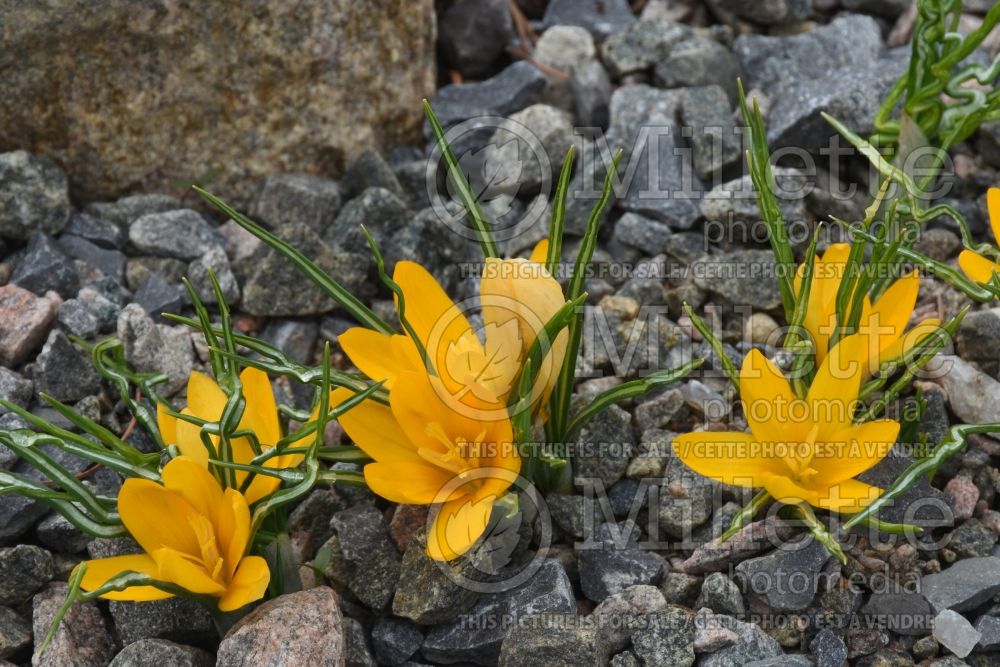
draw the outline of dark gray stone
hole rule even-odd
[[[345,655],[347,665],[354,667],[377,667],[378,663],[375,661],[368,643],[367,632],[360,622],[350,617],[344,617]]]
[[[702,584],[699,595],[694,605],[695,609],[708,608],[717,613],[735,616],[742,616],[746,611],[742,594],[739,588],[726,574],[718,572],[707,575]]]
[[[142,602],[109,601],[109,610],[114,621],[115,627],[123,645],[127,645],[145,639],[163,639],[184,644],[205,644],[218,641],[215,625],[209,612],[198,602],[184,598],[168,598],[170,599]]]
[[[53,559],[51,553],[35,545],[17,545],[13,547],[0,549],[0,605],[17,606],[28,600],[36,592],[52,579],[54,575]]]
[[[16,372],[0,366],[0,398],[8,401],[22,408],[27,407],[31,400],[33,395],[33,383]],[[8,410],[0,405],[0,415],[6,414]]]
[[[842,667],[847,659],[848,653],[847,647],[842,639],[829,629],[824,629],[818,633],[809,646],[816,659],[816,667]]]
[[[60,667],[66,665],[77,665],[81,667],[96,667],[108,664],[114,654],[115,642],[109,633],[100,609],[94,601],[74,603],[63,617],[57,631],[43,653],[41,640],[35,643],[31,664],[37,667]],[[67,597],[68,587],[64,582],[52,582],[32,599],[32,630],[34,637],[40,638],[45,636]]]
[[[813,662],[808,658],[802,655],[793,654],[791,655],[784,655],[758,660],[754,660],[742,664],[742,667],[813,667]]]
[[[976,518],[969,518],[951,533],[951,538],[947,546],[961,557],[984,557],[990,555],[997,540],[997,535],[989,528],[985,526]]]
[[[627,85],[614,90],[610,106],[610,124],[607,136],[608,146],[619,146],[625,149],[620,165],[634,170],[627,190],[616,203],[618,208],[639,213],[667,223],[671,228],[682,230],[689,229],[699,217],[698,204],[703,185],[695,174],[687,151],[679,150],[683,142],[677,122],[677,116],[683,96],[683,92],[658,90],[644,85]],[[595,179],[593,188],[598,191],[602,181]],[[603,179],[603,172],[595,175]]]
[[[663,558],[640,547],[636,541],[637,536],[632,532],[632,526],[628,522],[621,524],[601,524],[577,550],[580,572],[581,587],[586,598],[598,603],[635,585],[652,585],[658,582],[664,566]]]
[[[589,59],[573,67],[571,71],[570,89],[573,96],[576,122],[579,126],[594,127],[606,127],[609,120],[609,108],[612,90],[609,75],[601,63],[594,59]]]
[[[18,255],[9,281],[42,297],[47,291],[54,291],[64,298],[68,298],[76,294],[80,286],[79,274],[72,260],[60,250],[51,238],[41,233],[36,233],[31,236],[28,244],[24,251]]]
[[[166,313],[180,313],[188,298],[185,290],[181,285],[168,282],[157,273],[150,273],[138,288],[133,298],[133,302],[137,304],[157,322],[164,323],[168,321],[162,315]]]
[[[124,647],[111,662],[109,667],[213,667],[215,663],[214,656],[203,649],[184,645],[161,639],[142,639]]]
[[[525,61],[519,61],[509,66],[498,74],[484,81],[449,85],[440,88],[431,100],[431,105],[440,122],[444,128],[478,116],[506,116],[539,101],[546,84],[546,77],[537,67]],[[430,137],[429,124],[425,124],[425,136]],[[486,136],[491,135],[494,128],[490,128]],[[461,151],[456,150],[456,155],[460,155]]]
[[[640,21],[629,24],[623,29],[612,34],[601,46],[601,57],[610,74],[617,79],[626,75],[643,72],[667,57],[675,46],[692,35],[692,29],[687,25],[663,21]]]
[[[167,396],[171,396],[186,384],[194,363],[194,353],[189,330],[184,327],[171,327],[156,324],[153,318],[138,304],[129,304],[120,312],[116,325],[116,332],[125,349],[125,357],[131,368],[141,372],[153,372],[165,374],[169,380],[159,389]]]
[[[666,572],[663,577],[659,587],[667,603],[692,608],[701,591],[703,578],[681,572]]]
[[[600,665],[607,659],[607,648],[600,640],[595,628],[587,623],[587,619],[573,614],[546,614],[538,616],[527,616],[521,619],[521,623],[512,628],[502,643],[499,660],[500,667],[537,667],[589,665]]]
[[[57,234],[65,227],[69,220],[71,212],[67,179],[65,174],[50,157],[37,156],[22,150],[0,154],[0,237],[19,240],[29,239],[34,233]]]
[[[909,0],[841,0],[841,5],[847,10],[873,14],[890,19],[895,19],[907,9],[910,5]]]
[[[734,51],[746,76],[744,84],[748,90],[756,88],[763,91],[772,104],[768,119],[768,138],[771,148],[794,146],[814,151],[827,144],[827,140],[835,134],[819,113],[827,112],[864,137],[872,131],[872,119],[886,92],[906,67],[906,54],[902,53],[883,58],[881,32],[875,19],[859,15],[842,15],[826,25],[804,34],[780,37],[742,35],[735,42]]]
[[[550,0],[546,9],[543,21],[547,27],[561,25],[580,26],[590,31],[598,41],[602,41],[610,35],[636,21],[627,0]]]
[[[703,610],[698,613],[695,622],[701,628],[716,626],[734,632],[737,636],[736,642],[713,653],[701,656],[698,667],[742,667],[755,661],[780,657],[783,652],[777,641],[766,633],[756,624],[743,622],[728,616],[716,614]]]
[[[498,661],[502,642],[511,628],[529,614],[572,613],[576,611],[576,603],[569,579],[562,565],[556,560],[548,559],[528,581],[510,590],[485,595],[468,614],[457,621],[432,627],[429,631],[422,647],[422,654],[428,660],[442,662],[467,662],[483,665],[493,665]]]
[[[977,146],[982,157],[993,167],[1000,168],[1000,120],[983,123],[979,129]]]
[[[708,180],[714,175],[720,176],[723,168],[736,164],[743,157],[742,144],[742,134],[737,134],[727,95],[721,87],[713,85],[690,88],[686,90],[682,103],[681,114],[682,131],[691,133],[690,140],[693,151],[692,157],[696,173],[702,179]]]
[[[406,199],[406,194],[393,168],[379,152],[370,148],[361,152],[348,166],[340,183],[340,187],[345,199],[352,199],[368,188],[380,188],[390,191],[399,198]]]
[[[36,532],[41,543],[55,552],[65,554],[77,554],[83,552],[92,538],[86,533],[77,528],[61,515],[54,513],[46,517],[37,525]]]
[[[311,363],[319,331],[319,325],[314,321],[308,320],[275,319],[269,321],[260,335],[262,339],[270,343],[298,362],[306,364]]]
[[[404,619],[384,618],[377,621],[372,631],[372,639],[375,655],[380,664],[395,666],[404,663],[418,651],[424,639],[423,632],[412,622]]]
[[[545,500],[552,522],[569,535],[576,539],[584,539],[584,516],[586,499],[582,495],[572,494],[549,493]]]
[[[613,238],[620,242],[648,253],[653,253],[664,247],[667,238],[672,233],[668,225],[636,213],[626,213],[615,222]]]
[[[7,607],[0,607],[0,659],[7,659],[28,648],[32,642],[32,628],[30,623],[15,611]]]
[[[666,665],[681,667],[689,667],[694,664],[695,656],[694,649],[695,617],[690,611],[676,607],[667,607],[665,609],[640,616],[630,622],[634,628],[631,635],[633,649],[642,664],[647,667]]]
[[[874,627],[884,627],[899,635],[920,636],[930,632],[933,618],[930,605],[924,597],[917,593],[875,592],[861,609],[861,613],[865,615]]]
[[[977,650],[988,651],[995,651],[1000,650],[1000,617],[988,615],[984,615],[978,618],[974,626],[977,631],[981,633],[981,638],[977,646]]]
[[[88,204],[84,207],[84,213],[113,223],[124,229],[128,228],[133,222],[144,215],[151,213],[160,213],[184,208],[183,203],[177,198],[166,194],[150,193],[123,197],[113,202],[96,202]]]
[[[84,338],[94,337],[101,330],[101,323],[90,309],[77,299],[69,299],[60,305],[57,314],[57,319],[61,327],[69,333]]]
[[[824,566],[831,556],[822,545],[809,536],[808,538],[785,544],[767,555],[747,560],[736,566],[736,573],[745,580],[745,590],[765,601],[773,610],[788,611],[806,609],[819,591],[820,575]]]
[[[182,278],[186,276],[189,263],[174,258],[152,257],[144,256],[140,257],[132,257],[127,260],[125,272],[125,283],[129,290],[135,291],[139,289],[148,276],[154,273],[158,274],[168,283],[180,283]]]
[[[251,208],[251,214],[254,219],[276,228],[286,224],[304,224],[318,234],[322,234],[334,220],[341,204],[341,191],[337,183],[329,179],[309,174],[271,174],[265,178]]]
[[[242,290],[241,310],[249,314],[264,316],[300,316],[321,314],[333,309],[334,304],[322,290],[310,282],[293,263],[277,251],[267,246],[261,246],[248,258],[234,267]],[[292,223],[276,228],[274,233],[308,257],[350,292],[357,294],[366,280],[370,262],[367,256],[332,251],[313,230],[303,223]]]
[[[189,261],[199,258],[213,247],[224,247],[224,240],[218,230],[211,226],[200,213],[190,209],[181,209],[159,213],[149,213],[135,220],[129,227],[129,240],[139,251],[161,257],[169,257]]]
[[[216,305],[218,301],[209,272],[214,274],[223,298],[230,306],[234,306],[240,299],[240,290],[225,250],[221,247],[212,247],[204,255],[190,263],[186,273],[193,288],[201,301],[208,305]]]
[[[629,461],[634,451],[634,440],[631,427],[632,418],[630,414],[616,405],[612,405],[597,418],[590,421],[582,428],[576,444],[573,460],[575,477],[580,478],[600,479],[607,489],[623,477]]]
[[[51,332],[33,367],[33,379],[37,391],[46,393],[62,401],[74,402],[98,392],[100,388],[100,379],[87,356],[77,349],[61,331],[56,330]]]
[[[503,55],[506,47],[514,44],[517,36],[509,6],[505,0],[459,0],[446,9],[439,19],[439,44],[450,67],[459,70],[465,78],[479,78],[491,74],[499,58]]]
[[[1000,375],[1000,330],[1000,309],[976,310],[968,313],[961,323],[956,339],[958,352],[964,360],[976,363],[982,370],[995,377]]]
[[[726,0],[722,5],[738,16],[747,20],[764,25],[784,25],[799,22],[809,18],[812,8],[812,0]]]
[[[776,268],[771,250],[736,250],[731,252],[703,256],[696,260],[691,267],[695,284],[700,288],[714,293],[724,298],[731,304],[751,306],[755,310],[772,310],[778,307],[781,302],[776,279]]]
[[[371,256],[370,247],[361,229],[363,224],[380,248],[406,225],[411,214],[405,202],[398,196],[392,192],[383,188],[373,187],[365,190],[359,195],[345,204],[333,223],[326,231],[323,237],[326,243],[332,248],[354,253],[367,257]]]
[[[482,155],[487,161],[470,182],[476,192],[487,192],[491,189],[517,195],[536,194],[544,183],[551,183],[554,174],[559,172],[564,156],[574,140],[572,120],[567,113],[555,107],[544,104],[535,104],[515,113],[500,123],[489,144],[493,148]],[[478,175],[490,179],[484,182]]]
[[[727,47],[708,37],[694,36],[681,42],[672,49],[668,57],[658,62],[654,69],[654,81],[658,87],[670,89],[677,88],[717,85],[726,93],[730,106],[736,103],[738,96],[736,80],[742,75],[740,63]]]
[[[81,237],[72,234],[64,233],[58,240],[57,245],[66,255],[81,261],[90,266],[99,270],[105,275],[114,279],[118,282],[122,282],[125,274],[126,258],[122,252],[116,249],[103,248]]]
[[[381,512],[371,505],[363,504],[336,513],[330,522],[338,536],[347,569],[347,584],[351,591],[367,606],[377,612],[385,611],[392,600],[400,574],[400,556],[388,533],[388,527]]]
[[[470,610],[480,597],[479,593],[461,584],[461,578],[471,576],[469,556],[447,563],[442,563],[432,560],[426,553],[426,533],[421,531],[410,540],[402,559],[399,581],[392,608],[393,614],[410,619],[422,625],[452,622]]]
[[[931,605],[934,612],[949,609],[960,612],[974,609],[991,598],[1000,590],[1000,558],[991,556],[982,558],[970,558],[957,561],[949,567],[938,573],[922,576],[920,583],[920,592]]]
[[[72,235],[82,238],[99,247],[110,250],[123,250],[126,244],[127,236],[124,226],[84,213],[73,213],[67,226],[63,231],[64,236]]]

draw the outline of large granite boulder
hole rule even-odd
[[[386,150],[416,135],[423,117],[420,99],[434,93],[434,0],[385,0],[375,3],[346,0],[304,0],[300,2],[205,3],[128,0],[95,3],[82,0],[53,0],[43,3],[0,3],[0,119],[0,150],[20,148],[54,157],[71,176],[71,191],[82,199],[112,198],[130,191],[162,191],[176,180],[208,179],[213,189],[240,203],[247,203],[257,176],[273,172],[337,172],[366,146]]]

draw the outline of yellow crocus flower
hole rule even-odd
[[[907,332],[906,328],[915,307],[919,286],[919,275],[915,270],[894,282],[874,303],[865,294],[857,333],[862,336],[861,352],[864,356],[859,358],[866,377],[876,371],[881,363],[900,357],[911,348],[940,327],[940,319],[934,318],[923,320]],[[805,318],[803,324],[815,344],[817,365],[822,363],[828,352],[831,338],[837,326],[836,302],[838,290],[845,275],[847,262],[851,247],[843,242],[830,245],[821,257],[816,257]],[[800,265],[793,285],[796,293],[800,295],[805,265]]]
[[[240,375],[246,406],[237,430],[253,431],[262,449],[273,447],[282,438],[276,402],[267,374],[255,368],[246,368]],[[179,419],[167,413],[161,403],[157,408],[157,420],[164,442],[168,445],[175,444],[182,454],[207,469],[209,462],[209,452],[201,439],[199,426]],[[212,377],[196,371],[189,376],[187,391],[188,406],[180,412],[210,422],[217,422],[221,419],[228,397]],[[281,485],[278,478],[257,474],[246,490],[246,498],[251,504],[273,493]],[[241,464],[250,464],[256,455],[249,440],[244,437],[231,439],[232,461]],[[277,469],[294,467],[304,459],[301,453],[272,457],[265,466]],[[236,484],[242,484],[248,473],[236,470]],[[218,445],[218,437],[212,436],[213,442]]]
[[[373,492],[393,502],[418,505],[441,504],[428,536],[427,553],[436,560],[450,560],[467,551],[485,531],[495,501],[506,492],[520,471],[520,458],[514,444],[511,420],[495,416],[504,413],[503,406],[480,403],[479,407],[488,418],[480,419],[463,411],[457,411],[434,384],[437,380],[423,370],[398,372],[389,395],[389,407],[367,399],[341,416],[338,421],[351,439],[374,461],[364,467],[365,480]],[[351,397],[351,390],[340,388],[331,392],[330,404],[338,404]]]
[[[481,342],[461,308],[451,299],[428,271],[415,262],[399,261],[392,276],[405,298],[405,316],[426,353],[441,387],[457,410],[480,404],[505,403],[528,350],[546,323],[565,302],[561,287],[539,260],[543,258],[548,244],[541,242],[529,259],[486,259],[481,282],[480,303],[483,317],[485,342]],[[390,392],[401,372],[420,372],[425,368],[417,346],[408,334],[387,334],[356,326],[337,337],[341,347],[354,364],[371,379],[384,381]],[[556,339],[539,372],[533,404],[538,409],[551,390],[565,355],[567,336],[563,331]]]
[[[220,611],[232,611],[263,597],[271,577],[264,558],[245,555],[249,544],[251,519],[247,499],[235,489],[222,489],[216,479],[200,464],[185,456],[171,460],[162,470],[163,485],[144,479],[132,478],[124,482],[118,496],[118,509],[122,522],[146,553],[111,557],[86,561],[87,569],[81,584],[84,590],[93,591],[114,577],[129,571],[146,574],[156,580],[178,586],[192,593],[217,598]],[[153,586],[134,586],[119,592],[110,592],[101,597],[113,600],[144,601],[168,598],[173,595]]]
[[[740,393],[750,432],[697,432],[680,435],[672,442],[675,453],[686,465],[704,476],[737,486],[766,489],[776,500],[787,503],[802,503],[838,512],[857,512],[877,497],[881,490],[852,478],[873,466],[886,456],[895,442],[900,426],[897,421],[883,420],[854,424],[853,419],[862,377],[862,337],[853,334],[839,342],[823,360],[804,400],[797,398],[786,378],[759,350],[753,350],[745,357],[740,374]]]
[[[1000,273],[1000,264],[971,250],[965,249],[960,254],[958,260],[959,266],[970,279],[979,283],[989,283],[995,273]],[[995,240],[1000,243],[1000,188],[989,188],[987,195],[987,204],[991,227]]]

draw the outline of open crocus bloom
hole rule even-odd
[[[881,490],[852,478],[873,466],[886,456],[895,442],[900,427],[897,421],[883,420],[854,425],[853,418],[861,381],[861,336],[855,335],[845,338],[833,348],[823,361],[804,400],[797,398],[785,377],[759,350],[753,350],[745,359],[740,374],[740,393],[751,432],[697,432],[680,435],[673,442],[674,451],[683,462],[701,474],[728,484],[756,488],[763,487],[777,500],[787,503],[805,502],[817,507],[846,513],[857,512],[877,497]]]
[[[422,370],[399,372],[389,395],[389,407],[368,399],[340,416],[339,421],[345,432],[374,462],[365,466],[364,473],[367,484],[375,493],[393,502],[408,504],[442,504],[428,536],[427,553],[436,560],[450,560],[467,551],[486,530],[494,502],[508,489],[520,470],[520,458],[517,452],[509,419],[494,418],[479,420],[453,408],[433,386],[427,373]],[[331,393],[330,404],[338,404],[351,397],[351,390],[340,388]],[[503,410],[483,406],[484,413],[499,414]]]
[[[246,406],[237,430],[253,431],[262,450],[273,446],[282,438],[276,402],[267,374],[255,368],[246,368],[240,375]],[[219,422],[227,402],[227,396],[212,377],[196,371],[190,374],[187,390],[188,405],[180,412],[210,422]],[[182,454],[207,469],[209,462],[209,452],[202,440],[199,426],[179,419],[165,412],[165,406],[160,404],[157,411],[158,424],[165,443],[176,445]],[[251,504],[275,491],[280,485],[280,479],[263,475],[256,475],[246,491],[246,498]],[[250,464],[256,454],[250,441],[244,437],[231,439],[233,463]],[[290,454],[271,458],[264,465],[277,469],[297,466],[304,457],[300,454]],[[237,484],[242,485],[248,473],[243,471],[236,471]],[[211,436],[213,443],[218,446],[218,436]]]
[[[174,585],[196,594],[217,597],[220,611],[232,611],[263,597],[270,578],[266,561],[258,556],[245,556],[250,537],[250,513],[246,498],[234,489],[223,490],[215,478],[199,463],[182,456],[172,460],[162,470],[163,485],[149,480],[133,478],[125,481],[118,495],[118,508],[123,524],[146,553],[111,557],[86,561],[87,569],[81,585],[85,591],[95,590],[114,577],[129,571],[148,575],[158,581]],[[171,594],[152,586],[134,586],[118,592],[110,592],[101,597],[114,600],[144,601],[168,598]]]
[[[430,273],[420,265],[409,261],[397,262],[393,275],[405,298],[405,316],[428,356],[439,391],[449,399],[457,409],[505,402],[527,352],[546,323],[565,302],[560,285],[537,259],[544,254],[546,245],[543,241],[529,259],[501,260],[488,257],[484,269],[480,292],[485,342],[481,341],[460,307],[452,301]],[[424,372],[424,364],[415,342],[407,334],[386,334],[356,326],[341,334],[338,339],[343,350],[355,365],[372,380],[383,380],[391,392],[401,372]],[[535,383],[534,406],[541,404],[553,385],[565,353],[567,337],[563,331],[554,342]]]
[[[881,363],[898,358],[940,327],[940,320],[935,318],[923,320],[907,332],[906,328],[913,312],[919,288],[919,277],[916,270],[895,281],[874,303],[865,294],[857,333],[862,336],[861,352],[863,356],[858,358],[864,369],[866,377],[876,371]],[[842,242],[830,246],[821,257],[816,257],[804,325],[816,346],[816,362],[821,365],[828,352],[831,338],[837,326],[836,300],[838,291],[845,274],[851,246]],[[805,266],[800,265],[794,283],[796,294],[800,292]]]
[[[1000,264],[993,261],[971,250],[966,249],[961,252],[958,259],[959,266],[970,279],[980,283],[989,283],[995,273],[1000,273]],[[1000,188],[989,188],[987,195],[987,204],[991,227],[996,241],[1000,244]]]

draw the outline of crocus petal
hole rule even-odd
[[[111,579],[127,571],[131,571],[147,575],[153,578],[157,578],[158,571],[156,562],[147,554],[130,554],[86,561],[87,569],[81,582],[81,588],[86,591],[94,591]],[[134,586],[121,591],[110,592],[100,596],[104,599],[130,601],[148,601],[170,598],[171,594],[152,586]]]
[[[840,482],[821,492],[817,492],[815,505],[820,508],[843,513],[856,513],[865,507],[881,495],[882,489],[853,479],[849,479]]]
[[[168,445],[176,443],[176,434],[177,418],[171,415],[166,412],[167,408],[166,404],[157,403],[157,424],[164,443]]]
[[[395,334],[386,334],[361,327],[354,327],[339,335],[337,340],[342,349],[356,367],[372,380],[379,381],[385,380],[386,389],[391,389],[399,372],[406,370],[416,371],[424,367],[418,350],[412,341],[406,336]]]
[[[217,509],[216,526],[216,538],[228,568],[227,576],[232,577],[238,564],[245,553],[249,537],[251,518],[247,499],[235,489],[230,488],[225,490],[224,494]]]
[[[919,286],[919,277],[916,270],[894,282],[871,307],[871,311],[867,318],[863,317],[858,330],[878,342],[872,346],[877,352],[881,361],[882,351],[888,348],[903,335],[916,303]]]
[[[189,377],[187,388],[188,409],[191,414],[206,421],[218,421],[222,414],[228,398],[213,378],[203,373],[193,370]]]
[[[900,423],[890,420],[879,420],[852,426],[828,439],[817,451],[810,464],[817,472],[814,478],[819,484],[833,484],[852,478],[874,466],[886,456],[895,444],[900,428]]]
[[[764,476],[778,473],[781,469],[781,461],[765,455],[769,453],[751,434],[740,432],[717,432],[703,431],[683,434],[676,437],[672,444],[673,450],[679,459],[692,469],[704,476],[724,483],[750,488],[762,486]]]
[[[829,341],[836,324],[835,305],[836,294],[842,281],[851,246],[844,243],[836,243],[829,246],[822,256],[814,260],[813,275],[804,326],[812,338],[816,349],[816,358],[818,363],[822,363],[828,351]],[[801,282],[801,276],[794,286],[798,293]],[[801,264],[798,273],[804,275],[805,266]]]
[[[233,611],[262,598],[266,592],[270,579],[270,573],[266,562],[263,558],[256,556],[248,556],[241,561],[225,593],[219,600],[218,607],[223,612]]]
[[[435,433],[429,432],[429,426],[437,424],[443,429],[450,443],[460,439],[475,443],[480,437],[489,419],[502,421],[506,419],[506,408],[502,404],[474,406],[468,405],[468,396],[461,400],[448,396],[446,387],[434,383],[426,373],[401,373],[389,398],[392,414],[408,440],[416,447],[441,452],[445,452],[445,446]]]
[[[547,257],[549,245],[549,239],[543,239],[537,243],[530,254],[529,261],[540,263],[544,263],[547,261]]]
[[[191,521],[198,513],[183,497],[150,480],[131,478],[124,482],[118,496],[118,510],[123,523],[133,537],[146,552],[151,554],[160,549],[167,548],[188,554],[200,554],[200,547],[198,537],[191,527]]]
[[[488,525],[495,497],[489,497],[477,500],[470,497],[460,497],[442,505],[428,534],[427,553],[433,559],[441,561],[454,559],[468,551],[484,533]]]
[[[209,517],[213,516],[223,499],[223,492],[218,480],[204,467],[187,457],[181,456],[172,460],[165,465],[161,472],[164,487],[176,493],[182,497],[199,513]]]
[[[390,408],[372,400],[365,400],[343,414],[338,420],[343,429],[359,448],[376,461],[399,461],[422,462],[414,446],[398,424]],[[331,392],[330,405],[335,406],[354,396],[351,390],[344,388],[339,388]]]
[[[805,404],[796,397],[789,383],[779,369],[758,350],[754,348],[745,358],[740,371],[740,389],[745,415],[752,432],[757,440],[773,443],[786,442],[797,442],[803,438],[808,427],[805,423]]]
[[[209,452],[201,438],[201,428],[197,425],[177,418],[175,426],[175,440],[172,444],[176,445],[182,455],[191,459],[207,469],[209,458]],[[193,416],[189,408],[184,408],[180,414]],[[213,442],[217,442],[217,436],[210,436]]]
[[[991,279],[994,272],[1000,273],[1000,264],[997,264],[982,256],[970,250],[963,250],[960,254],[958,260],[959,266],[970,279],[978,283],[988,283]]]
[[[397,262],[392,278],[400,287],[406,301],[405,316],[432,359],[435,368],[443,367],[449,347],[461,338],[467,344],[478,344],[478,340],[466,317],[427,270],[415,262],[405,260]]]
[[[797,504],[801,502],[806,502],[812,505],[817,506],[819,496],[814,490],[806,488],[785,476],[776,474],[764,474],[761,480],[763,486],[776,501],[788,504]]]
[[[262,445],[273,445],[281,439],[281,434],[277,406],[268,376],[265,372],[255,368],[247,367],[240,375],[246,406],[239,426],[240,430],[249,430],[256,434],[258,442]]]
[[[278,478],[261,474],[254,476],[245,493],[248,502],[252,504],[276,491],[281,483]],[[241,437],[232,439],[230,443],[232,450],[231,455],[234,462],[242,464],[249,464],[257,456],[250,441],[246,438]],[[276,468],[281,464],[281,457],[272,457],[265,462],[265,467]],[[241,487],[249,473],[245,471],[236,471],[236,483]]]
[[[995,243],[1000,245],[1000,188],[990,187],[987,193],[987,208]]]
[[[903,356],[923,340],[941,329],[941,321],[936,318],[930,318],[920,322],[905,333],[902,337],[895,341],[881,352],[880,363],[896,360]]]
[[[150,553],[158,568],[158,579],[176,584],[191,593],[217,596],[226,590],[223,585],[211,577],[202,564],[194,562],[190,556],[169,548],[163,548]]]
[[[842,339],[830,352],[819,368],[807,394],[807,400],[813,424],[821,424],[819,439],[845,429],[852,424],[864,365],[859,359],[861,355],[862,338],[855,334]]]
[[[377,462],[366,465],[364,469],[365,481],[373,492],[389,501],[404,504],[425,504],[440,503],[450,499],[455,492],[466,490],[463,485],[456,484],[445,491],[454,478],[453,474],[427,463],[403,462],[395,462],[383,463]]]

